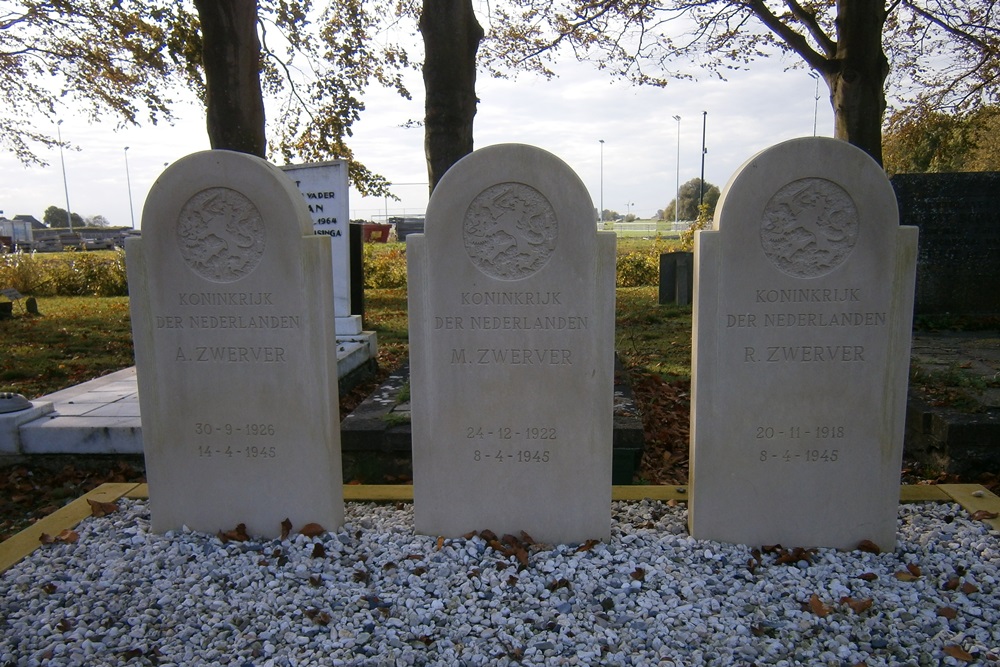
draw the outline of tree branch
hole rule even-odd
[[[800,3],[795,0],[784,0],[791,11],[793,16],[805,26],[829,59],[836,55],[837,46],[836,42],[829,37],[817,21],[817,13],[815,10],[811,11],[806,10]]]
[[[751,10],[768,28],[785,42],[788,46],[802,57],[810,67],[824,73],[830,72],[832,68],[828,59],[811,47],[805,37],[800,34],[787,25],[767,7],[763,0],[748,0],[747,5]]]

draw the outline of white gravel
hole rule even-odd
[[[888,554],[820,550],[783,565],[776,554],[754,555],[752,548],[693,540],[685,534],[686,508],[653,501],[614,503],[612,540],[581,551],[577,545],[531,546],[526,569],[479,538],[444,540],[413,534],[411,505],[348,504],[345,528],[316,538],[222,543],[218,537],[186,532],[161,536],[148,533],[148,503],[124,500],[118,513],[82,522],[77,543],[47,545],[0,577],[0,665],[407,665],[868,665],[1000,665],[1000,538],[957,505],[926,503],[900,506],[898,550]]]

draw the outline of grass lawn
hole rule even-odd
[[[32,399],[134,364],[128,301],[128,297],[37,297],[40,316],[22,314],[20,306],[15,306],[15,317],[0,321],[0,337],[3,341],[3,352],[0,358],[0,391],[14,391]]]

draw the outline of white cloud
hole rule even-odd
[[[681,115],[680,182],[699,176],[701,165],[702,111],[707,111],[705,179],[722,187],[743,161],[770,145],[786,139],[813,134],[814,81],[802,70],[784,71],[780,59],[758,61],[749,72],[734,72],[730,80],[676,81],[662,89],[631,87],[586,64],[566,63],[558,67],[559,76],[550,81],[525,75],[515,80],[493,80],[481,75],[477,88],[481,101],[474,128],[477,147],[506,142],[532,143],[557,155],[575,170],[587,186],[597,207],[601,198],[601,148],[598,139],[604,139],[604,208],[650,216],[673,199],[677,164],[677,125],[672,116]],[[104,214],[114,225],[131,223],[123,148],[127,145],[135,219],[138,226],[145,196],[164,165],[192,152],[209,148],[203,117],[195,104],[182,107],[178,124],[115,132],[111,125],[91,125],[81,118],[67,118],[62,127],[63,137],[83,150],[64,152],[72,209],[84,215]],[[366,109],[350,143],[357,157],[371,169],[402,185],[395,188],[402,202],[363,198],[352,192],[351,217],[422,212],[427,200],[422,128],[400,128],[404,122],[423,117],[422,86],[418,72],[408,82],[415,99],[408,101],[387,90],[372,90],[366,97]],[[40,218],[47,205],[66,207],[58,150],[44,155],[51,165],[26,169],[10,155],[0,155],[0,208],[8,216],[24,212]],[[833,116],[822,85],[818,122],[819,134],[830,135]]]

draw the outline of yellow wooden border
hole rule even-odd
[[[72,528],[92,513],[88,499],[100,502],[112,502],[121,498],[148,499],[148,485],[132,483],[107,483],[96,488],[0,544],[0,574],[40,547],[39,537],[44,533],[54,536],[66,529]],[[957,502],[971,514],[979,510],[1000,513],[1000,498],[978,484],[949,484],[945,485],[905,485],[900,487],[900,502]],[[411,502],[413,498],[413,487],[409,485],[344,485],[344,500],[348,502]],[[682,486],[612,486],[612,500],[635,501],[646,499],[668,501],[687,501],[689,488]],[[1000,517],[984,521],[995,530],[1000,530]]]
[[[40,546],[39,538],[43,533],[55,537],[64,530],[74,527],[82,520],[91,515],[92,511],[88,499],[100,502],[112,502],[118,499],[136,487],[136,483],[105,483],[42,519],[0,544],[0,572],[3,572],[31,553]]]
[[[1000,530],[1000,498],[977,484],[945,484],[938,487],[958,503],[971,514],[981,510],[997,514],[997,518],[982,520],[991,526],[993,530]]]

